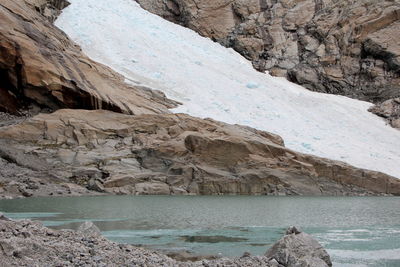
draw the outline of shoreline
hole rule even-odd
[[[11,266],[31,266],[32,264],[54,266],[107,266],[111,265],[126,266],[136,265],[145,266],[191,266],[272,266],[276,267],[291,266],[295,264],[308,264],[305,266],[332,266],[330,257],[317,241],[310,236],[301,232],[294,227],[290,227],[282,238],[275,243],[263,256],[253,256],[245,252],[242,257],[211,259],[203,259],[195,261],[178,261],[156,251],[125,244],[118,244],[107,239],[100,234],[100,230],[91,222],[85,222],[79,226],[78,230],[55,230],[45,227],[39,222],[28,220],[11,220],[0,213],[0,254],[4,254],[0,259],[0,265]]]

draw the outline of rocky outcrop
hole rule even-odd
[[[0,266],[7,266],[155,266],[193,267],[208,266],[212,267],[223,266],[256,266],[265,267],[318,266],[310,264],[306,266],[299,251],[307,252],[311,255],[318,255],[323,249],[317,246],[318,242],[303,233],[289,239],[288,247],[283,248],[285,252],[291,255],[291,263],[304,265],[294,265],[280,264],[276,261],[278,251],[270,256],[253,256],[246,254],[239,258],[224,258],[212,260],[205,259],[194,262],[181,262],[170,258],[158,252],[148,250],[130,245],[114,243],[106,239],[96,232],[85,232],[69,230],[54,230],[44,227],[41,223],[28,220],[14,221],[7,218],[0,213]],[[91,226],[97,227],[90,223],[84,223]],[[307,248],[300,247],[305,244]],[[282,244],[281,240],[276,244]]]
[[[132,116],[107,111],[67,110],[60,110],[51,114],[41,114],[17,124],[0,128],[0,155],[7,164],[12,164],[34,171],[37,175],[50,173],[57,183],[67,187],[71,184],[76,184],[82,188],[115,194],[199,194],[203,195],[226,194],[277,195],[345,195],[390,194],[400,195],[400,180],[378,172],[358,169],[344,163],[295,152],[284,147],[283,141],[279,136],[240,125],[231,125],[208,119],[200,119],[181,114],[148,114]],[[1,182],[4,197],[8,194],[9,183],[16,182],[17,174]],[[35,189],[29,189],[30,194],[35,195]]]
[[[376,105],[369,109],[369,111],[370,111],[381,117],[385,118],[392,127],[400,129],[400,98],[394,98],[396,99],[391,99],[383,102],[383,103]]]
[[[66,3],[65,1],[34,0],[24,1],[3,0],[0,4],[0,19],[2,23],[0,31],[0,111],[6,111],[10,113],[18,113],[20,109],[32,105],[53,110],[62,108],[105,109],[123,113],[134,114],[168,112],[168,108],[176,106],[176,102],[166,99],[163,93],[140,86],[129,86],[124,81],[124,77],[116,73],[107,67],[91,60],[82,53],[80,47],[74,43],[61,31],[52,25],[46,17],[53,18]],[[45,10],[53,10],[53,13]],[[40,12],[46,16],[42,16]]]
[[[71,4],[66,0],[24,0],[28,3],[34,7],[39,13],[45,17],[52,23],[54,22],[61,13],[61,11],[65,8]]]
[[[253,62],[254,67],[261,71],[267,70],[273,75],[285,77],[311,90],[344,95],[368,101],[377,102],[400,96],[400,48],[398,40],[400,33],[400,4],[399,0],[391,1],[323,0],[274,1],[268,0],[201,0],[136,0],[144,8],[167,19],[193,29],[202,35],[213,39],[228,47],[231,47]]]

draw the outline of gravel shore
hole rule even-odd
[[[316,260],[320,264],[325,264],[326,256],[329,264],[320,266],[331,266],[329,257],[320,245],[307,234],[295,232],[288,233],[273,246],[276,251],[277,247],[279,252],[269,251],[269,256],[253,256],[247,253],[238,258],[223,258],[212,260],[202,260],[194,262],[183,262],[175,260],[158,252],[129,245],[112,242],[101,236],[99,229],[90,222],[83,223],[77,231],[69,230],[55,230],[45,227],[39,222],[28,220],[13,221],[0,214],[0,266],[150,266],[186,266],[274,266],[279,267],[292,265],[294,259],[296,263],[307,260],[306,265],[301,266],[318,266],[309,264]],[[293,260],[284,264],[285,259]],[[304,247],[310,250],[304,253]],[[297,256],[303,254],[302,259]],[[308,246],[310,243],[313,247]],[[278,259],[282,264],[278,263]]]

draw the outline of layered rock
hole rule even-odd
[[[290,240],[288,247],[281,250],[291,255],[290,264],[278,263],[276,259],[280,254],[280,250],[271,253],[271,249],[267,252],[269,256],[252,256],[247,254],[239,258],[223,258],[212,260],[204,260],[193,262],[183,262],[172,259],[158,252],[136,247],[131,245],[114,243],[101,236],[96,226],[90,222],[84,223],[78,231],[68,230],[55,230],[44,227],[41,223],[28,220],[14,221],[7,218],[0,213],[0,266],[7,266],[164,266],[193,267],[208,266],[212,267],[223,266],[250,266],[273,267],[308,266],[325,266],[321,265],[304,265],[304,259],[299,252],[300,251],[313,255],[320,255],[322,250],[316,240],[303,233],[295,236],[285,235],[278,243],[280,247],[284,240]]]
[[[400,48],[398,40],[400,33],[400,1],[367,1],[345,0],[336,1],[328,0],[308,0],[290,1],[252,0],[248,1],[238,0],[189,0],[136,0],[142,7],[171,21],[181,24],[234,49],[253,62],[254,67],[261,71],[269,70],[271,74],[285,77],[311,90],[344,95],[368,101],[377,102],[400,96]]]
[[[93,191],[116,194],[200,194],[204,195],[223,194],[282,195],[345,195],[390,194],[400,195],[400,180],[378,172],[358,169],[344,163],[295,152],[284,147],[283,141],[279,136],[240,125],[230,125],[208,119],[204,120],[181,114],[146,114],[134,116],[105,111],[69,110],[60,110],[51,114],[41,114],[18,124],[0,128],[0,156],[9,163],[33,170],[38,174],[51,174],[57,183],[66,187],[75,184]],[[2,181],[4,195],[8,195],[8,184],[17,182],[14,176]],[[31,195],[41,194],[33,189],[29,189]]]
[[[396,99],[391,99],[383,102],[370,108],[370,111],[381,117],[385,118],[392,127],[400,129],[400,98],[394,98]]]
[[[52,25],[50,21],[58,14],[59,9],[67,5],[65,1],[32,0],[22,1],[3,0],[0,4],[0,18],[2,22],[0,30],[0,111],[6,111],[10,113],[17,113],[22,108],[32,105],[53,110],[63,108],[106,109],[124,113],[133,114],[168,112],[168,108],[174,107],[176,103],[165,98],[163,93],[140,86],[130,86],[125,83],[124,78],[107,67],[91,60],[82,53],[80,47],[74,43],[61,31]]]
[[[71,4],[66,0],[24,0],[28,3],[33,6],[39,13],[45,17],[51,22],[53,23],[56,19],[61,13],[62,10]]]

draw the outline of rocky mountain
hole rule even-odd
[[[227,124],[209,119],[201,119],[182,114],[171,114],[167,109],[176,106],[176,102],[168,99],[160,92],[137,85],[126,85],[123,77],[105,66],[91,60],[83,54],[80,48],[50,22],[58,12],[56,2],[51,2],[43,8],[42,2],[1,0],[0,5],[0,17],[4,22],[0,28],[0,48],[1,92],[0,105],[6,112],[17,113],[28,105],[54,112],[50,114],[40,114],[32,118],[16,118],[9,115],[1,116],[0,139],[0,197],[96,194],[257,194],[284,195],[335,195],[400,194],[400,180],[382,173],[356,168],[344,163],[299,153],[286,148],[280,136],[243,126]]]
[[[280,1],[258,0],[136,0],[144,8],[169,20],[187,27],[226,46],[231,47],[253,62],[253,66],[260,71],[268,70],[273,75],[285,77],[311,90],[343,95],[372,102],[379,102],[400,96],[400,48],[398,40],[400,33],[400,1],[396,0],[375,1],[339,0],[286,0]]]

